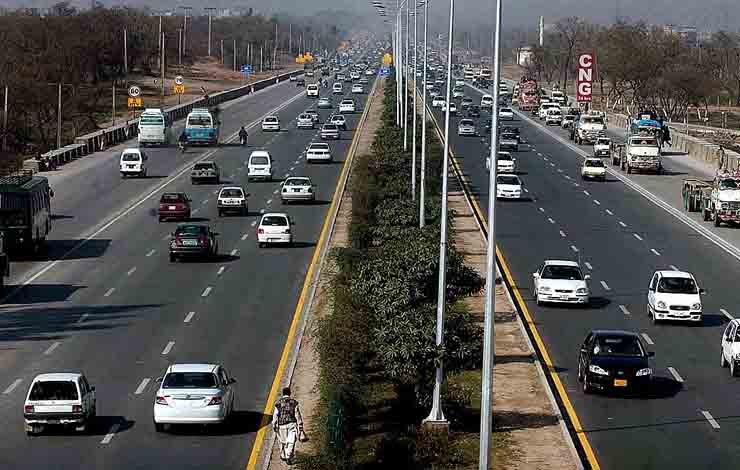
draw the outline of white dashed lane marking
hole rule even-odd
[[[238,252],[238,249],[233,249],[232,251],[231,249],[230,256],[236,256]]]
[[[619,225],[623,227],[624,227],[628,226],[622,221],[619,221]]]
[[[132,268],[128,270],[127,275],[127,276],[131,276],[137,269],[136,267],[132,267]]]
[[[572,251],[577,253],[579,251],[577,247],[575,245],[571,245],[571,247]]]
[[[651,248],[651,252],[657,256],[661,256],[661,255],[658,251],[653,248]]]
[[[589,270],[593,270],[593,269],[592,265],[588,262],[584,262],[584,264]]]
[[[565,231],[564,233],[561,229],[559,232],[559,233],[561,237],[565,238],[566,236]]]
[[[633,234],[633,235],[637,240],[642,241],[643,241],[643,238],[639,235],[636,233]]]
[[[600,205],[600,201],[599,201],[595,199],[593,201],[596,205]]]
[[[78,324],[83,322],[89,317],[89,313],[85,313],[80,316],[80,317],[77,321]]]
[[[49,355],[53,353],[55,349],[57,349],[60,345],[62,343],[58,342],[54,342],[45,350],[43,354],[45,355]]]
[[[655,344],[648,334],[646,333],[641,333],[641,335],[645,342],[649,345],[653,345]]]
[[[137,395],[141,394],[144,391],[151,379],[149,378],[144,378],[141,382],[137,388],[134,393]]]
[[[679,270],[676,266],[672,265],[669,265],[670,269],[674,271],[679,271]]]
[[[146,255],[146,257],[150,257],[157,251],[154,249],[150,250]]]
[[[605,210],[605,211],[608,215],[612,216],[614,215],[613,212],[608,209]]]
[[[548,217],[548,219],[547,220],[552,224],[556,223],[555,222],[553,219]]]
[[[605,291],[609,291],[611,290],[607,283],[604,281],[600,281],[601,286],[603,287]]]
[[[701,413],[710,424],[712,428],[717,430],[721,428],[719,424],[708,411],[704,410],[700,410]]]
[[[266,203],[268,205],[270,205],[271,204],[273,200],[272,199],[268,199]]]
[[[684,380],[675,368],[671,367],[667,367],[668,370],[677,382],[682,383],[684,382]]]
[[[169,354],[173,347],[175,343],[174,341],[169,341],[163,350],[161,354],[161,355],[165,355]]]
[[[619,305],[619,309],[621,310],[623,314],[628,315],[630,315],[630,313],[628,309],[623,305]]]
[[[22,384],[22,379],[18,378],[9,385],[2,393],[6,395],[11,393],[16,389],[21,382]]]
[[[111,427],[109,431],[100,442],[102,444],[109,444],[119,429],[120,428],[120,424],[118,423],[114,423]]]
[[[587,190],[583,190],[583,193],[588,196],[590,196],[590,194]]]
[[[195,315],[195,313],[194,311],[190,311],[186,316],[184,320],[184,323],[190,323]]]
[[[210,287],[206,287],[201,295],[201,297],[207,297],[210,293],[212,291],[212,287],[208,286]]]
[[[545,211],[546,210],[542,207],[539,207],[540,212],[544,213]]]
[[[720,311],[724,316],[730,320],[732,320],[735,318],[725,309],[720,309]]]
[[[218,276],[222,275],[225,270],[225,268],[226,267],[222,266],[218,269],[217,274]]]
[[[242,235],[241,240],[243,241],[247,239],[248,237],[248,233],[247,235],[246,233]],[[254,226],[254,225],[255,224],[251,225]]]
[[[113,293],[115,290],[115,288],[110,288],[109,290],[105,292],[104,297],[108,297],[113,294]]]

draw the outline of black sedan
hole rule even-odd
[[[218,233],[212,230],[209,226],[197,224],[180,224],[171,235],[169,254],[170,262],[174,262],[178,259],[187,257],[200,258],[215,258],[218,254],[218,243],[217,239]]]
[[[477,105],[472,105],[467,108],[467,117],[470,118],[479,118],[481,115],[480,111],[480,107]]]
[[[582,383],[583,393],[590,393],[595,390],[617,390],[634,392],[645,391],[649,387],[652,377],[652,370],[649,364],[649,358],[654,356],[653,351],[647,351],[640,338],[636,333],[617,330],[593,330],[586,338],[581,346],[578,365],[578,380]]]

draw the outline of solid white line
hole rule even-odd
[[[619,225],[623,227],[626,227],[627,226],[624,222],[620,221],[619,220]]]
[[[557,173],[563,173],[563,170],[561,169],[556,170],[559,172]]]
[[[651,248],[651,252],[657,256],[661,256],[661,255],[658,251],[653,248]]]
[[[542,207],[539,207],[539,210],[544,213],[545,211],[546,210]]]
[[[127,276],[129,276],[133,274],[137,269],[135,266],[133,267],[127,272]]]
[[[45,350],[43,354],[46,355],[50,355],[56,348],[60,346],[61,343],[59,342],[54,342]]]
[[[598,200],[594,199],[593,201],[596,205],[600,205],[600,202]]]
[[[605,211],[608,215],[612,216],[614,215],[613,212],[608,209],[605,210]]]
[[[561,230],[560,229],[559,233],[561,236],[561,237],[565,238],[566,236],[566,234]]]
[[[246,233],[242,235],[241,240],[243,241],[247,239],[248,237],[248,233],[247,235]]]
[[[135,391],[135,395],[139,395],[143,392],[150,381],[152,379],[148,378],[144,378],[139,385]]]
[[[263,208],[264,209],[260,209],[260,214],[264,214],[265,213],[265,209]],[[256,223],[256,222],[257,221],[253,222]]]
[[[22,378],[18,378],[9,385],[2,393],[6,395],[12,393],[17,386],[22,382]]]
[[[238,249],[233,249],[232,251],[231,249],[230,256],[236,256],[238,252]]]
[[[623,314],[628,315],[630,315],[630,313],[628,309],[623,305],[619,305],[619,309],[621,310]]]
[[[708,411],[702,410],[700,410],[701,413],[709,423],[714,429],[720,429],[720,425],[719,424]]]
[[[273,200],[272,199],[268,199],[266,203],[268,205],[270,205],[271,204]]]
[[[726,309],[720,309],[720,312],[726,317],[730,320],[732,320],[734,319],[733,315],[729,313]]]
[[[583,193],[588,196],[590,196],[590,194],[587,190],[583,190]]]
[[[589,270],[593,270],[593,269],[592,265],[588,262],[584,262],[584,264]]]
[[[150,257],[157,251],[154,249],[150,250],[146,255],[146,257]]]
[[[604,289],[604,290],[609,291],[611,290],[607,283],[604,281],[600,281],[600,283]]]
[[[204,199],[206,200],[203,200],[201,204],[204,205],[206,205],[207,204],[209,200],[208,199]],[[231,178],[233,178],[233,175],[231,175]]]
[[[117,289],[113,288],[110,288],[104,295],[104,297],[108,297]]]
[[[210,287],[206,287],[201,296],[202,297],[207,297],[210,293],[212,291],[212,287],[208,286]]]
[[[555,222],[553,219],[548,217],[548,219],[547,220],[552,224],[556,223]]]
[[[117,422],[111,426],[111,427],[109,431],[100,442],[102,444],[109,444],[116,433],[119,430],[120,426]]]
[[[638,233],[633,233],[633,235],[637,240],[641,241],[644,239],[637,234]]]
[[[80,316],[80,317],[77,321],[78,324],[83,322],[89,317],[89,313],[85,313]]]
[[[280,190],[276,189],[273,191],[273,194],[277,194],[279,191]]]
[[[169,341],[163,350],[161,354],[161,355],[165,355],[169,354],[175,343],[174,341]]]
[[[573,245],[571,245],[572,252],[573,251],[577,253],[579,251],[577,247]]]
[[[218,275],[224,274],[223,273],[225,269],[225,268],[226,267],[222,266],[218,269],[217,274]]]
[[[668,370],[677,382],[682,383],[684,382],[684,380],[680,375],[676,369],[672,367],[667,367]]]
[[[186,316],[184,320],[184,323],[190,323],[195,314],[195,312],[194,311],[190,311]]]
[[[654,343],[652,339],[645,333],[641,333],[641,335],[645,342],[649,345],[654,345]]]
[[[564,175],[566,179],[570,180],[572,178],[568,175]]]

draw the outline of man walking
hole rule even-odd
[[[303,433],[303,421],[298,401],[291,397],[291,391],[289,387],[284,387],[282,392],[282,396],[275,404],[273,415],[273,427],[278,437],[280,444],[280,455],[281,459],[291,465],[296,442],[299,438],[299,435]]]

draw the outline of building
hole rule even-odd
[[[698,32],[697,28],[693,26],[681,25],[676,25],[668,24],[663,27],[663,29],[666,34],[678,36],[680,40],[684,45],[691,46],[698,46]]]
[[[532,47],[523,47],[516,50],[516,63],[522,67],[526,67],[531,64],[534,58],[534,52]]]

